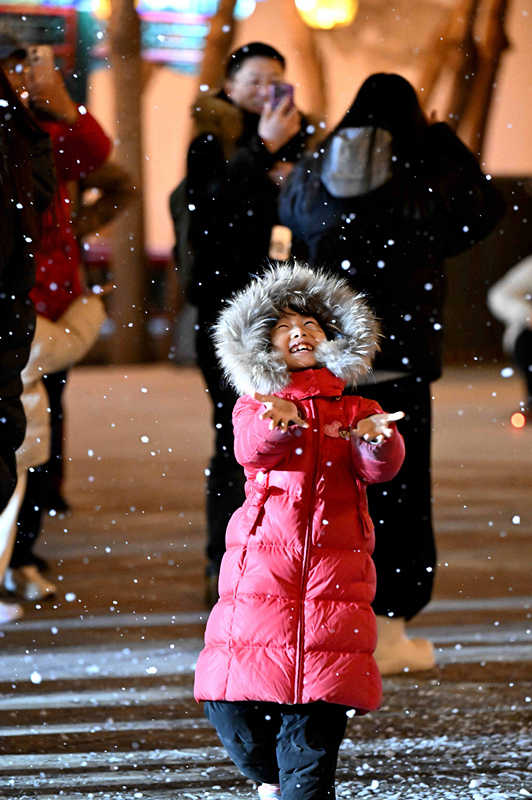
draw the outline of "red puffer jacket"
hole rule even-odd
[[[72,207],[67,182],[79,180],[87,174],[96,170],[106,161],[111,149],[111,141],[99,124],[84,107],[80,106],[76,124],[70,125],[62,121],[40,121],[40,126],[51,136],[58,181],[58,186],[54,203],[54,211],[46,211],[43,224],[44,232],[40,248],[35,254],[36,276],[35,286],[30,295],[38,313],[53,321],[58,319],[84,290],[80,269],[81,257],[74,227],[71,218]]]
[[[375,590],[375,571],[371,556],[374,546],[373,526],[367,512],[366,483],[388,481],[398,472],[404,457],[403,439],[398,432],[381,445],[370,445],[349,434],[359,420],[381,411],[375,402],[354,396],[341,396],[345,383],[326,368],[291,373],[291,384],[277,395],[295,401],[310,428],[291,427],[288,432],[269,431],[269,421],[259,419],[264,406],[249,396],[241,397],[234,410],[235,452],[247,475],[246,503],[233,515],[227,530],[227,548],[220,574],[220,599],[208,619],[205,643],[196,668],[195,692],[196,700],[269,701],[290,704],[321,700],[348,705],[363,713],[378,708],[382,697],[381,679],[372,654],[376,644],[376,627],[371,605]]]

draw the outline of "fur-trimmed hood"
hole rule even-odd
[[[192,118],[194,123],[193,138],[205,134],[211,134],[217,138],[220,143],[226,159],[230,158],[236,150],[237,143],[244,131],[244,115],[240,109],[219,93],[207,92],[197,96],[191,107]]]
[[[337,332],[334,339],[321,342],[316,351],[317,362],[348,385],[353,385],[370,370],[373,357],[378,349],[379,327],[374,315],[365,302],[363,296],[353,291],[345,281],[322,270],[314,270],[302,264],[294,263],[269,267],[263,276],[255,279],[232,299],[221,313],[212,333],[218,357],[227,379],[240,395],[251,394],[256,391],[267,394],[282,392],[290,383],[290,374],[282,358],[271,347],[270,332],[279,310],[291,306],[302,307],[319,315],[326,324]]]

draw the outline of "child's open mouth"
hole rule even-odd
[[[302,352],[309,351],[309,352],[314,350],[314,349],[311,345],[302,343],[300,344],[296,344],[290,347],[290,353]]]

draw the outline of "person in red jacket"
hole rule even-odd
[[[368,306],[343,280],[298,264],[273,267],[234,297],[219,317],[214,334],[217,353],[228,380],[241,396],[233,412],[236,457],[246,473],[246,500],[229,521],[220,575],[220,599],[211,612],[195,676],[195,698],[205,702],[205,711],[234,762],[244,774],[260,784],[259,797],[298,800],[333,798],[338,750],[345,731],[349,709],[364,714],[379,707],[382,697],[381,679],[373,656],[377,635],[371,603],[375,594],[374,531],[367,509],[366,485],[393,479],[403,462],[405,445],[393,422],[404,415],[384,413],[376,402],[342,392],[369,371],[378,343],[378,326]]]
[[[76,104],[69,96],[60,72],[54,69],[50,74],[28,82],[29,100],[40,125],[51,137],[58,180],[58,189],[54,204],[45,223],[42,246],[35,255],[36,269],[36,284],[30,296],[38,313],[54,322],[62,316],[73,301],[83,293],[85,288],[80,267],[81,259],[72,212],[73,206],[69,183],[80,181],[103,165],[111,151],[111,141],[85,106]],[[46,507],[60,511],[66,508],[61,496],[63,427],[62,395],[66,384],[67,373],[63,371],[47,376],[45,383],[49,395],[52,415],[52,452],[50,461],[44,468],[47,478],[43,501]]]

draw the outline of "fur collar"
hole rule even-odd
[[[244,128],[244,120],[242,111],[225,98],[216,93],[209,92],[198,95],[191,108],[194,125],[194,138],[209,133],[216,137],[220,142],[225,158],[229,159],[234,153],[236,149],[236,142],[241,138]]]
[[[255,390],[265,394],[282,392],[290,383],[291,376],[284,362],[270,346],[270,332],[272,320],[276,318],[275,310],[292,305],[320,307],[324,315],[338,330],[337,338],[320,343],[316,351],[318,362],[347,385],[355,385],[358,378],[364,376],[370,370],[373,357],[378,349],[379,327],[372,312],[366,304],[362,295],[354,292],[345,281],[322,270],[313,270],[299,262],[287,265],[270,266],[262,277],[254,280],[243,290],[235,295],[221,314],[213,330],[213,335],[218,357],[227,379],[239,394],[252,394]]]

